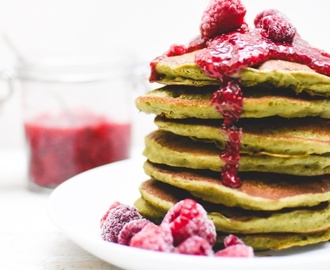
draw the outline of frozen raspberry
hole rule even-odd
[[[264,34],[265,36],[275,42],[292,43],[296,33],[296,28],[292,24],[286,15],[285,15],[279,11],[274,9],[269,9],[271,10],[266,10],[257,15],[254,22],[256,28],[261,28],[265,31]]]
[[[274,9],[268,9],[263,11],[256,16],[254,20],[254,24],[256,28],[262,28],[262,19],[267,16],[272,16],[272,15],[285,18],[286,19],[288,19],[285,14],[284,14],[278,10]]]
[[[218,257],[253,257],[254,255],[254,253],[252,247],[242,244],[238,244],[236,245],[232,245],[225,248],[216,252],[214,255]]]
[[[130,246],[140,248],[156,251],[168,252],[172,252],[174,247],[173,246],[173,239],[170,228],[168,226],[162,225],[158,226],[152,223],[149,223],[139,232],[132,237],[130,242]]]
[[[262,19],[262,27],[266,32],[268,38],[275,42],[277,42],[292,43],[296,33],[296,29],[292,24],[291,22],[287,20],[282,17],[272,15],[270,16],[266,16],[266,17]]]
[[[175,249],[175,253],[193,255],[197,255],[210,256],[214,255],[214,253],[212,247],[209,242],[205,239],[200,237],[200,236],[195,235],[190,237],[185,240]]]
[[[224,240],[224,244],[225,248],[216,252],[214,256],[231,257],[252,257],[254,256],[254,252],[252,247],[245,245],[245,244],[241,239],[234,235],[228,235]]]
[[[135,234],[139,232],[149,223],[151,223],[151,221],[149,221],[143,218],[144,219],[140,219],[132,220],[125,224],[118,234],[118,243],[121,244],[125,245],[129,245],[131,239]]]
[[[212,0],[202,15],[202,19],[200,27],[201,36],[205,39],[209,39],[221,34],[240,28],[244,21],[244,17],[246,13],[246,10],[240,0]]]
[[[216,238],[216,230],[213,222],[209,219],[205,210],[202,206],[195,201],[191,199],[185,199],[177,203],[168,211],[163,220],[161,225],[168,224],[172,232],[175,247],[191,236],[197,235],[207,240],[212,246],[215,242]]]
[[[231,234],[226,237],[225,236],[224,242],[224,246],[227,247],[234,245],[239,245],[237,244],[243,245],[244,243],[241,239],[234,235]]]
[[[125,224],[132,220],[141,219],[142,217],[139,213],[135,207],[123,204],[122,204],[109,211],[108,215],[104,221],[101,228],[101,236],[103,240],[117,243],[118,239],[118,235],[121,230]]]
[[[107,211],[101,219],[100,222],[100,227],[104,226],[103,225],[103,223],[109,214],[110,211],[120,205],[121,205],[121,203],[117,201],[113,202],[110,206]]]

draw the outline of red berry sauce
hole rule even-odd
[[[242,134],[241,128],[237,127],[237,123],[243,110],[243,94],[238,81],[234,75],[247,67],[256,67],[270,59],[283,60],[304,64],[319,73],[330,77],[330,54],[311,46],[301,38],[296,29],[284,14],[274,9],[266,10],[257,15],[254,21],[255,29],[249,28],[244,19],[246,10],[240,0],[218,0],[211,3],[203,14],[200,30],[201,34],[185,47],[176,45],[171,47],[169,51],[151,62],[151,71],[150,82],[160,79],[155,68],[158,61],[164,57],[182,54],[193,51],[197,51],[195,55],[195,62],[205,74],[222,82],[220,89],[213,94],[211,102],[217,112],[221,113],[224,119],[219,131],[225,133],[227,138],[225,150],[220,156],[224,163],[222,173],[222,180],[223,184],[230,187],[237,188],[241,186],[241,182],[237,174],[240,157],[240,142]],[[232,22],[236,29],[223,27],[223,22]]]
[[[102,117],[83,112],[77,112],[69,115],[42,115],[25,123],[25,129],[27,145],[30,153],[28,167],[30,180],[39,186],[51,188],[55,187],[69,178],[79,173],[95,167],[126,158],[128,158],[130,149],[130,137],[131,127],[130,123],[116,123]]]
[[[227,85],[214,92],[211,101],[212,104],[216,110],[218,112],[222,114],[224,118],[222,126],[220,127],[220,131],[226,135],[226,144],[225,151],[220,154],[220,158],[224,161],[224,166],[221,173],[222,177],[222,181],[224,185],[232,187],[238,187],[242,184],[237,174],[240,157],[240,145],[242,130],[236,127],[236,123],[240,117],[243,107],[243,95],[240,86],[236,83],[230,80]]]
[[[227,141],[225,150],[220,156],[225,164],[222,171],[222,180],[224,185],[235,188],[240,187],[241,183],[237,175],[240,156],[239,152],[242,130],[234,126],[239,118],[243,108],[243,97],[239,84],[229,77],[247,67],[257,66],[270,59],[277,59],[290,61],[305,64],[320,73],[330,76],[330,60],[329,55],[320,50],[312,47],[298,35],[296,34],[292,43],[278,42],[274,42],[270,39],[264,36],[264,29],[250,29],[243,27],[238,30],[227,34],[220,35],[209,42],[207,47],[196,53],[195,61],[200,68],[208,75],[223,81],[223,85],[213,96],[211,101],[215,109],[224,116],[224,122],[220,129],[227,134]]]
[[[244,26],[236,31],[220,35],[209,41],[207,47],[201,50],[196,53],[195,62],[208,76],[222,80],[227,76],[229,77],[247,67],[254,67],[259,65],[270,59],[285,60],[305,64],[319,73],[330,76],[330,55],[323,51],[312,47],[297,34],[295,36],[292,43],[278,42],[274,42],[265,36],[265,31],[259,28],[251,29]]]

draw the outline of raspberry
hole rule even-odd
[[[292,24],[291,22],[281,17],[280,17],[272,15],[270,16],[266,16],[266,17],[262,19],[262,27],[266,32],[268,38],[275,42],[277,42],[292,43],[296,33],[296,29]]]
[[[121,230],[125,224],[132,220],[141,219],[142,217],[138,212],[136,208],[132,206],[122,204],[118,206],[109,211],[109,213],[103,223],[101,229],[101,236],[103,240],[117,243],[118,239],[118,235]]]
[[[246,10],[240,0],[212,0],[202,15],[202,19],[200,27],[201,36],[205,39],[209,39],[221,34],[240,28],[244,21],[244,17],[246,13]]]
[[[196,255],[210,256],[214,255],[214,253],[212,247],[208,241],[201,237],[196,235],[190,237],[185,240],[175,249],[175,253],[183,254]]]
[[[257,15],[254,22],[256,28],[262,28],[265,32],[265,36],[275,42],[279,42],[292,43],[296,33],[296,29],[285,15],[279,11],[272,9],[266,10]]]
[[[236,236],[231,234],[226,237],[225,236],[224,242],[224,246],[227,247],[234,245],[243,244],[245,243],[242,240]]]
[[[121,205],[121,203],[117,201],[116,201],[114,202],[110,205],[110,206],[107,211],[101,219],[100,222],[100,227],[104,226],[103,225],[103,223],[106,219],[109,214],[110,211],[120,205]]]
[[[131,247],[135,247],[140,248],[156,251],[168,252],[172,252],[174,247],[173,246],[173,239],[170,228],[168,226],[162,225],[158,226],[152,223],[149,223],[139,232],[134,235],[131,239],[130,244]]]
[[[224,244],[225,248],[216,252],[214,256],[225,257],[252,257],[254,256],[254,252],[252,247],[245,245],[243,241],[241,239],[234,235],[228,235],[224,240]]]
[[[225,248],[216,252],[214,255],[218,257],[253,257],[254,255],[254,253],[252,247],[242,244],[235,244],[237,245],[232,245]]]
[[[125,224],[118,234],[118,243],[121,244],[125,245],[129,245],[131,239],[135,234],[139,232],[149,223],[152,223],[146,219],[142,218],[144,219],[140,219],[132,220]]]
[[[191,236],[197,235],[207,240],[212,246],[215,242],[216,238],[216,232],[215,227],[213,223],[207,216],[205,209],[198,203],[191,199],[185,199],[175,204],[167,213],[164,218],[161,224],[168,224],[172,232],[175,247]]]
[[[254,24],[256,28],[262,28],[262,19],[267,16],[271,16],[273,15],[285,18],[287,19],[286,15],[285,15],[281,12],[275,9],[269,9],[260,13],[256,16],[254,20]]]

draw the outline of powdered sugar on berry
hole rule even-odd
[[[135,220],[143,218],[142,217],[139,213],[135,207],[123,204],[121,204],[116,207],[111,209],[104,220],[101,219],[101,236],[103,240],[111,242],[117,243],[118,239],[118,236],[124,225],[132,220]]]
[[[125,224],[118,234],[118,243],[124,245],[129,245],[132,237],[143,229],[147,224],[152,223],[148,220],[143,218],[140,219],[132,220]]]
[[[173,238],[170,227],[165,225],[160,226],[150,223],[145,226],[142,230],[133,236],[131,240],[129,246],[134,247],[151,250],[155,251],[170,252],[174,250],[173,242]]]
[[[195,235],[205,239],[210,245],[214,245],[216,238],[216,231],[215,227],[213,223],[207,216],[205,209],[199,204],[195,201],[190,199],[186,199],[179,202],[167,212],[161,224],[168,224],[171,229],[174,239],[174,244],[178,245],[190,237]]]
[[[175,253],[192,255],[207,256],[213,256],[214,254],[212,247],[209,242],[205,239],[197,235],[193,235],[183,241],[174,251]]]

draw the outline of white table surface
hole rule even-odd
[[[27,187],[26,165],[24,152],[19,151],[0,151],[0,269],[4,269],[8,270],[15,269],[33,270],[38,269],[65,270],[96,269],[102,270],[104,269],[117,270],[119,269],[91,255],[79,247],[63,234],[59,230],[52,222],[48,216],[47,209],[49,193],[39,193],[30,191]]]

